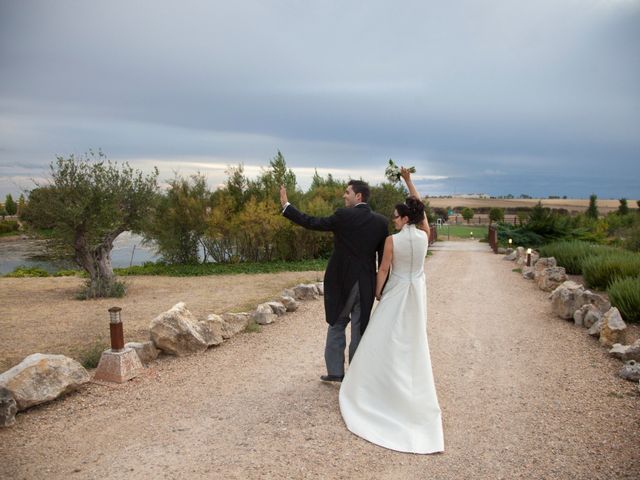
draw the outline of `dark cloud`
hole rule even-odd
[[[640,177],[640,2],[623,0],[511,2],[506,0],[437,2],[408,1],[391,3],[380,0],[361,4],[334,1],[306,4],[287,0],[222,2],[191,1],[87,2],[0,2],[0,165],[45,166],[56,156],[100,147],[110,155],[147,168],[155,160],[186,166],[200,163],[265,165],[279,148],[294,168],[344,168],[372,176],[377,162],[381,172],[388,157],[416,166],[419,172],[452,178],[439,184],[441,188],[503,193],[519,190],[522,176],[547,175],[543,181],[531,183],[531,195],[566,187],[568,196],[602,188],[607,194],[640,197],[639,187],[625,180]],[[19,171],[0,171],[7,178]],[[0,189],[12,188],[0,179]]]

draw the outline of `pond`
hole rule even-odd
[[[38,267],[52,273],[60,269],[78,269],[77,265],[71,260],[55,260],[46,255],[45,240],[23,239],[10,240],[0,240],[0,275],[8,273],[20,266],[31,267]],[[138,235],[128,232],[124,232],[115,240],[112,252],[112,267],[127,267],[131,265],[141,265],[146,262],[159,260],[159,256],[155,252],[153,245],[142,245],[142,238]]]

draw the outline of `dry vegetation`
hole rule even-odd
[[[322,272],[284,272],[268,274],[246,274],[191,277],[165,277],[149,276],[127,277],[128,294],[123,298],[80,301],[75,299],[76,292],[80,289],[83,279],[72,277],[22,278],[0,278],[0,304],[2,311],[0,318],[0,373],[18,363],[28,355],[37,352],[63,354],[77,358],[81,356],[83,351],[98,343],[109,344],[108,308],[115,305],[122,307],[125,335],[125,341],[148,340],[148,326],[153,318],[180,301],[184,301],[197,318],[205,318],[208,313],[223,313],[229,311],[247,311],[255,307],[256,303],[278,298],[283,289],[302,283],[322,280]]]

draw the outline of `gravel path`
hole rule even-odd
[[[300,310],[255,334],[245,333],[201,355],[185,358],[163,358],[139,377],[122,386],[88,385],[82,392],[18,416],[16,427],[0,431],[0,478],[24,479],[183,478],[226,478],[464,479],[603,479],[640,477],[640,408],[634,385],[615,377],[619,365],[581,329],[552,316],[545,294],[510,270],[514,265],[489,252],[440,250],[427,260],[429,313],[428,326],[433,366],[444,420],[446,453],[426,456],[399,453],[383,449],[352,435],[343,425],[337,404],[338,386],[318,381],[324,367],[322,355],[325,330],[321,301],[305,302]]]

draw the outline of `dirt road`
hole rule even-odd
[[[201,355],[185,358],[163,358],[138,378],[122,386],[108,387],[92,384],[79,393],[19,415],[15,427],[0,431],[0,478],[24,479],[209,478],[231,479],[334,478],[357,479],[603,479],[640,477],[640,400],[633,384],[615,377],[619,365],[581,329],[552,316],[546,295],[511,270],[514,265],[489,252],[443,249],[428,258],[428,328],[433,366],[444,420],[445,453],[425,457],[385,450],[353,435],[343,425],[337,404],[338,386],[318,381],[323,371],[322,351],[325,331],[321,301],[305,302],[300,310],[255,334],[245,333]]]

